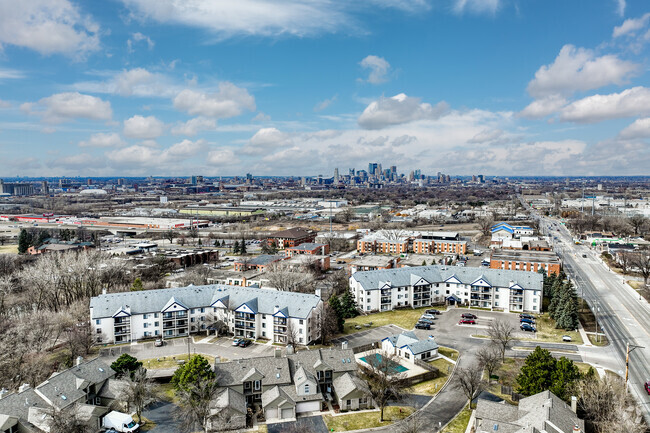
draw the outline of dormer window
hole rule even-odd
[[[305,394],[309,394],[309,384],[305,384],[304,386]]]

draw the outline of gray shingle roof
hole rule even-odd
[[[219,394],[214,402],[214,406],[220,409],[228,407],[244,415],[247,413],[245,397],[240,393],[231,388],[226,388]]]
[[[301,318],[306,318],[312,309],[316,307],[321,299],[317,295],[238,286],[222,285],[206,285],[175,288],[116,293],[101,295],[91,298],[92,319],[112,317],[114,313],[124,305],[129,305],[132,314],[137,314],[161,312],[169,300],[173,297],[188,308],[210,307],[217,300],[227,297],[228,301],[227,305],[229,309],[235,309],[244,303],[257,299],[257,312],[264,314],[273,314],[276,305],[282,308],[286,307],[290,317]]]
[[[412,273],[434,283],[440,283],[454,276],[464,284],[470,284],[482,276],[489,281],[491,285],[499,287],[509,287],[512,282],[519,284],[522,288],[540,290],[542,289],[543,278],[541,274],[535,272],[523,271],[466,267],[434,265],[414,268],[403,268],[356,272],[352,275],[353,279],[360,283],[365,290],[377,289],[385,282],[390,282],[392,287],[403,287],[410,286]]]
[[[356,390],[360,390],[368,395],[369,393],[368,385],[355,375],[351,375],[350,373],[345,373],[344,375],[340,376],[333,381],[333,385],[337,395],[340,399],[344,399],[352,392]]]
[[[408,347],[414,355],[438,349],[438,345],[433,338],[431,338],[420,340],[413,331],[405,331],[403,333],[386,337],[396,348]]]
[[[300,250],[309,251],[317,249],[325,246],[325,244],[315,243],[304,243],[297,246],[288,248],[288,249],[295,250]]]
[[[264,386],[291,384],[291,378],[288,358],[262,357],[245,359],[224,363],[219,363],[215,364],[215,372],[218,385],[223,387],[241,385],[253,368],[264,376],[262,380]]]

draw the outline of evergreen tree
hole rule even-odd
[[[559,276],[555,281],[552,287],[552,294],[551,301],[548,308],[549,315],[552,319],[556,320],[556,311],[560,304],[560,300],[562,293],[564,285],[563,286],[563,281]]]
[[[202,241],[200,237],[198,240],[198,246],[202,246]]]
[[[530,396],[549,389],[553,384],[553,375],[556,365],[556,360],[548,350],[540,348],[538,345],[533,352],[527,358],[516,380],[519,387],[518,392],[527,396]]]
[[[244,239],[241,240],[240,249],[240,253],[243,255],[247,254],[246,243]]]
[[[139,278],[139,277],[135,279],[130,289],[132,291],[140,291],[144,289],[143,284],[141,278]]]
[[[567,400],[570,396],[570,390],[574,383],[581,378],[581,374],[577,366],[570,360],[565,357],[561,357],[556,363],[552,376],[553,384],[549,390],[562,399]]]
[[[21,255],[22,254],[26,253],[29,247],[31,246],[32,242],[32,238],[31,234],[24,229],[21,229],[19,234],[18,241],[18,251]]]
[[[422,266],[426,266],[427,264],[426,265],[426,260],[423,260],[421,267]]]
[[[544,297],[550,299],[552,298],[553,290],[553,284],[554,284],[557,277],[555,273],[548,275],[544,275],[543,281],[543,285]]]
[[[117,360],[113,362],[110,366],[116,373],[118,377],[120,377],[127,374],[132,377],[134,373],[137,369],[142,367],[143,363],[136,358],[126,353],[121,355]]]
[[[343,332],[344,328],[344,324],[345,320],[344,319],[342,306],[338,296],[334,295],[329,298],[329,305],[335,313],[337,317],[337,325],[339,332]]]
[[[240,252],[239,243],[238,241],[235,241],[233,247],[233,252],[234,254],[238,254]]]
[[[562,293],[559,300],[558,307],[556,311],[556,321],[557,319],[556,327],[571,330],[577,329],[579,321],[578,320],[578,306],[577,295],[571,282],[567,281],[563,286]]]
[[[178,368],[172,377],[171,382],[176,390],[188,390],[192,385],[196,385],[201,379],[210,380],[215,378],[215,374],[209,362],[205,358],[200,355],[193,355],[188,362]]]
[[[347,289],[340,299],[341,311],[343,318],[350,318],[358,316],[358,312],[356,303],[350,291]]]

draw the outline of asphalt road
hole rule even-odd
[[[599,324],[607,336],[618,362],[613,363],[618,367],[615,371],[624,372],[627,343],[632,347],[639,346],[630,353],[628,389],[637,399],[643,409],[646,420],[650,421],[650,401],[643,387],[646,380],[650,379],[650,309],[646,301],[639,298],[638,294],[626,284],[624,278],[608,269],[601,261],[596,253],[584,245],[575,245],[567,229],[563,225],[558,224],[559,231],[551,231],[557,237],[556,250],[562,259],[565,272],[575,281],[578,293],[587,301],[596,315]],[[549,220],[543,219],[542,225],[548,226]]]

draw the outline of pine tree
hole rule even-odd
[[[243,256],[244,255],[247,253],[246,244],[244,239],[241,240],[240,248],[240,252]]]
[[[563,288],[563,280],[559,277],[557,277],[552,287],[552,294],[551,301],[549,305],[548,310],[550,317],[556,320],[556,311],[558,308]]]
[[[234,254],[238,254],[240,252],[239,243],[238,241],[235,241],[233,247],[233,252]]]
[[[339,332],[343,332],[344,328],[344,324],[345,320],[344,319],[342,306],[338,296],[334,295],[329,299],[329,304],[335,313],[337,317],[337,324]]]
[[[358,312],[356,303],[350,291],[346,290],[342,296],[340,301],[341,307],[341,311],[343,318],[350,318],[358,316]]]
[[[549,389],[553,384],[553,374],[555,370],[557,361],[548,350],[540,348],[538,345],[533,352],[527,358],[516,380],[519,387],[518,392],[527,396],[533,395]]]
[[[426,260],[423,260],[421,267],[422,266],[426,266]]]
[[[577,295],[571,282],[568,281],[563,285],[562,294],[560,298],[558,307],[556,311],[557,321],[556,327],[571,330],[577,329],[578,325],[578,308]]]
[[[549,388],[553,393],[562,399],[565,400],[569,398],[570,389],[575,382],[581,378],[581,374],[577,366],[570,360],[565,357],[561,357],[556,363],[552,376],[553,385]]]
[[[132,291],[139,291],[144,290],[143,284],[141,278],[139,278],[139,277],[135,279],[130,289]]]
[[[31,234],[26,231],[25,229],[21,229],[19,234],[18,241],[18,251],[21,255],[22,254],[26,253],[32,242],[32,238]]]

